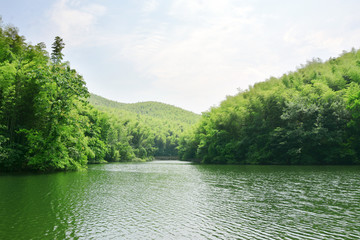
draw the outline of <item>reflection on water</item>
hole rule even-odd
[[[345,239],[360,239],[359,221],[360,217],[360,167],[332,167],[263,166],[240,166],[194,165],[186,162],[174,161],[155,161],[151,163],[91,165],[88,172],[61,173],[41,175],[0,176],[0,239],[184,239]]]

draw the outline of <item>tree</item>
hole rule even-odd
[[[53,50],[51,54],[51,60],[52,60],[54,64],[56,64],[60,63],[63,58],[64,54],[61,52],[64,47],[65,47],[65,42],[64,44],[63,39],[56,35],[54,43],[52,44],[52,48]]]
[[[360,160],[359,150],[360,146],[360,69],[360,51],[353,50],[343,54],[338,58],[323,62],[318,59],[309,62],[296,71],[284,75],[280,78],[271,78],[264,82],[258,83],[233,97],[228,97],[219,106],[203,114],[199,125],[191,132],[181,138],[179,152],[183,160],[195,156],[205,163],[271,164],[358,164]]]

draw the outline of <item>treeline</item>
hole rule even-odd
[[[296,71],[285,74],[279,78],[271,78],[264,82],[258,83],[248,89],[226,99],[220,105],[203,114],[202,118],[195,128],[182,137],[180,141],[179,153],[182,159],[196,159],[204,163],[268,164],[360,164],[360,51],[353,50],[349,52],[344,52],[339,58],[332,58],[325,62],[318,59],[309,62]]]
[[[0,171],[52,171],[85,169],[87,163],[92,163],[122,161],[143,161],[152,158],[158,149],[155,145],[156,137],[150,130],[150,126],[136,118],[120,118],[111,113],[106,113],[95,108],[88,103],[89,94],[83,79],[67,62],[62,62],[63,57],[62,50],[65,45],[60,37],[56,37],[52,49],[51,57],[47,51],[44,43],[33,45],[26,43],[24,36],[19,35],[18,29],[12,26],[5,26],[1,24],[0,29]]]
[[[87,155],[90,151],[83,127],[85,119],[80,113],[79,108],[85,108],[85,100],[88,94],[85,84],[81,76],[66,63],[61,64],[62,56],[61,51],[63,47],[61,39],[57,38],[58,42],[53,45],[52,61],[45,49],[45,43],[34,45],[27,44],[24,37],[19,35],[17,29],[11,26],[1,27],[0,32],[0,170],[10,170],[37,169],[41,170],[64,169],[79,169],[87,163]]]
[[[200,115],[194,113],[175,106],[159,102],[149,101],[145,102],[131,103],[122,103],[110,100],[95,94],[90,94],[89,102],[96,107],[105,107],[128,111],[126,112],[133,113],[139,115],[155,118],[168,120],[170,121],[183,122],[191,125],[195,123],[200,119]]]
[[[142,126],[144,134],[143,138],[148,140],[154,146],[153,156],[178,156],[178,148],[180,136],[200,119],[200,115],[194,113],[171,105],[157,102],[144,102],[129,104],[121,103],[109,100],[91,93],[89,100],[89,102],[99,110],[111,116],[116,119],[120,119],[123,121],[134,122],[138,122],[138,126]]]

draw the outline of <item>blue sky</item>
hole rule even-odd
[[[66,45],[64,50],[65,58],[86,80],[89,91],[113,100],[123,102],[158,101],[178,106],[199,113],[219,104],[228,95],[234,95],[241,89],[245,89],[257,82],[263,81],[272,76],[278,77],[287,72],[295,70],[299,66],[314,58],[326,59],[338,56],[344,50],[358,49],[360,44],[360,1],[354,0],[272,0],[127,0],[11,0],[0,0],[0,13],[4,24],[12,24],[20,29],[20,33],[31,43],[45,42],[49,51],[55,35],[62,37]]]

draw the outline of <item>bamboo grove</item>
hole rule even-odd
[[[150,127],[156,125],[153,119],[126,114],[120,116],[112,113],[110,109],[96,109],[87,101],[90,95],[86,87],[84,79],[71,67],[69,62],[63,62],[62,49],[66,46],[60,37],[56,37],[52,47],[52,52],[50,57],[43,42],[33,46],[25,42],[25,37],[20,36],[16,27],[1,25],[0,30],[0,171],[52,171],[85,169],[88,163],[114,162],[121,161],[145,161],[157,154],[166,154],[177,155],[177,143],[180,133],[185,125],[180,127],[173,133],[168,127],[159,131]]]
[[[25,37],[20,35],[17,28],[9,25],[5,26],[0,22],[0,171],[43,171],[78,170],[85,169],[88,163],[94,163],[128,161],[145,161],[159,155],[178,156],[182,159],[205,163],[234,164],[360,164],[360,51],[353,49],[337,58],[331,58],[325,62],[315,59],[297,69],[278,78],[273,77],[233,96],[229,96],[217,107],[212,108],[201,116],[170,105],[154,102],[131,104],[118,103],[89,93],[83,77],[70,67],[70,63],[63,61],[62,49],[66,46],[60,37],[56,37],[49,55],[44,43],[33,45],[25,42]]]
[[[360,52],[354,49],[349,52],[344,52],[339,58],[332,58],[325,62],[315,59],[302,66],[294,72],[290,72],[279,78],[272,77],[266,81],[256,84],[245,91],[240,92],[235,96],[228,97],[220,105],[203,114],[201,120],[196,127],[181,138],[179,149],[180,156],[184,159],[193,159],[205,163],[267,164],[358,164],[360,160]]]

